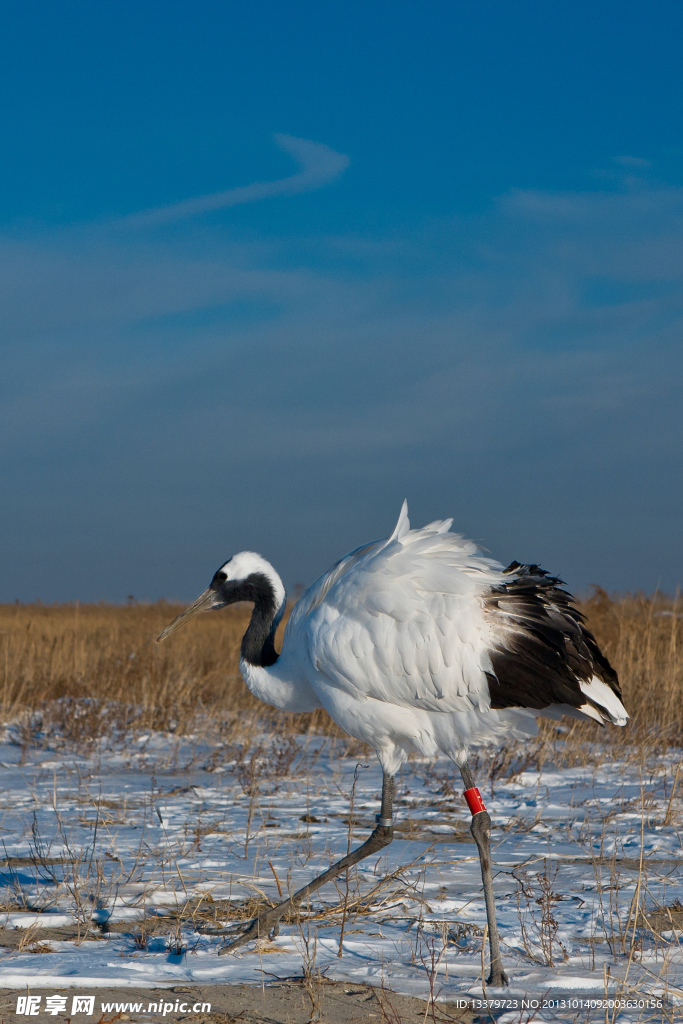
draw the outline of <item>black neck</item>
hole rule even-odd
[[[239,599],[253,602],[254,606],[250,622],[241,642],[241,656],[249,664],[261,667],[269,667],[279,659],[274,644],[274,638],[280,616],[273,585],[264,574],[254,573],[239,587],[243,594]]]

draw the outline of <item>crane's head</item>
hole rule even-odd
[[[238,602],[251,602],[265,618],[273,619],[275,626],[280,619],[286,605],[286,593],[281,580],[271,565],[261,556],[253,552],[245,551],[235,555],[220,567],[214,575],[209,587],[168,625],[157,638],[157,643],[163,640],[200,611],[217,610]]]

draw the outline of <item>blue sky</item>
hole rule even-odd
[[[42,3],[7,4],[0,46],[0,341],[3,371],[0,377],[0,600],[87,600],[194,596],[231,552],[250,547],[270,557],[289,586],[310,581],[347,550],[390,531],[406,495],[414,525],[445,516],[502,560],[538,561],[580,591],[594,581],[611,590],[673,588],[681,581],[683,148],[681,40],[683,9],[679,3],[394,2]]]

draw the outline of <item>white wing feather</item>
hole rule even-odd
[[[487,642],[488,632],[483,603],[475,598],[503,579],[500,564],[479,554],[474,544],[449,531],[452,520],[438,521],[422,529],[410,531],[405,503],[394,533],[386,540],[373,543],[350,553],[302,595],[290,617],[283,646],[307,647],[313,669],[331,683],[358,699],[374,698],[388,703],[434,711],[488,710],[490,703],[485,673],[491,670]]]

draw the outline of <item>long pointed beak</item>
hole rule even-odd
[[[214,604],[218,603],[216,591],[210,588],[205,591],[191,604],[187,608],[174,618],[171,622],[161,633],[157,638],[157,643],[163,641],[172,633],[187,621],[201,611],[210,609]]]

